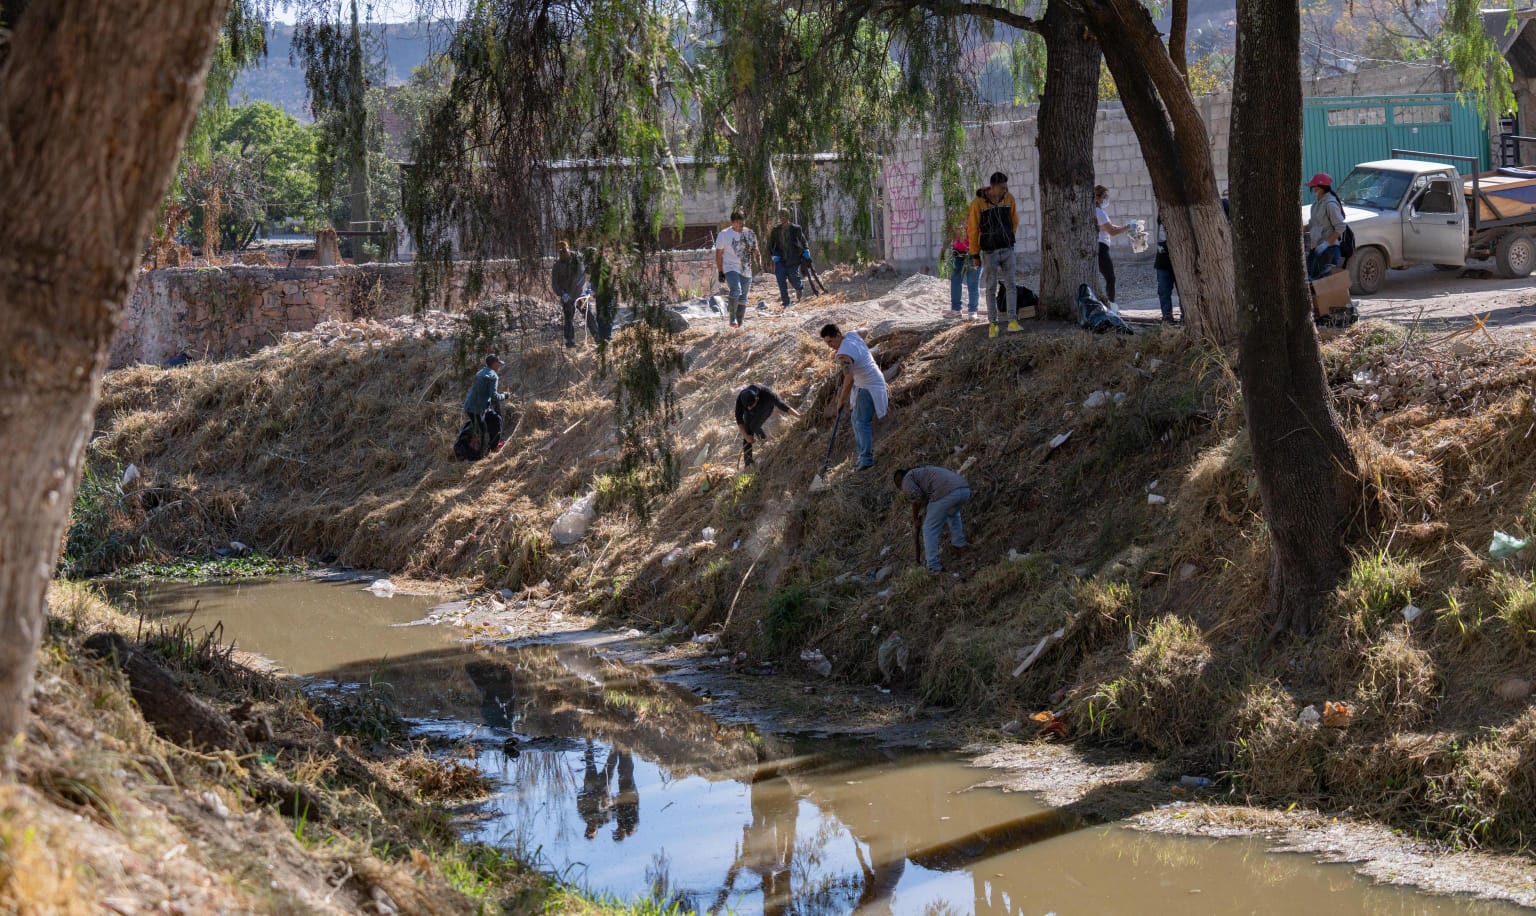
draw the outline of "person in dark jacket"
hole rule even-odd
[[[618,307],[617,278],[614,274],[614,265],[599,248],[587,247],[584,252],[592,289],[593,301],[588,311],[587,320],[589,330],[595,341],[604,342],[611,340]]]
[[[792,284],[796,292],[796,302],[804,299],[800,268],[803,261],[810,261],[809,244],[801,227],[792,222],[789,209],[780,209],[779,214],[779,224],[770,231],[768,245],[781,297],[781,308],[788,309],[790,305],[788,289]]]
[[[980,283],[984,290],[988,307],[989,337],[997,337],[1001,326],[1002,312],[1006,312],[1008,331],[1023,331],[1018,321],[1018,302],[1015,247],[1018,224],[1017,204],[1008,189],[1008,176],[1000,171],[991,175],[988,186],[977,190],[967,215],[968,251],[981,269]],[[1000,307],[996,300],[999,280],[1003,286],[1006,301]]]
[[[798,418],[799,412],[782,401],[772,390],[765,386],[753,384],[739,392],[735,407],[735,419],[743,441],[744,466],[750,467],[754,464],[753,455],[753,446],[757,438],[765,436],[764,425],[776,408]]]
[[[564,342],[566,347],[575,347],[575,313],[577,300],[583,294],[586,283],[585,271],[581,260],[571,248],[568,241],[562,240],[559,244],[559,253],[552,268],[551,279],[553,289],[562,309]]]
[[[496,406],[506,399],[506,394],[498,391],[499,381],[498,370],[504,365],[496,354],[486,356],[485,366],[478,371],[463,402],[463,409],[473,424],[482,445],[481,454],[498,450],[501,445],[501,418]]]

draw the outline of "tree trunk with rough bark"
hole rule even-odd
[[[1170,57],[1175,67],[1188,83],[1187,44],[1188,0],[1172,0],[1169,31],[1167,40]]]
[[[1295,180],[1301,169],[1300,21],[1297,0],[1239,0],[1231,159],[1244,165],[1234,174],[1231,191],[1240,325],[1240,371],[1246,420],[1272,551],[1266,614],[1273,632],[1310,633],[1317,628],[1325,597],[1348,567],[1347,529],[1356,504],[1358,469],[1332,406],[1316,335],[1298,231]]]
[[[1236,344],[1237,330],[1230,237],[1217,183],[1209,136],[1189,88],[1173,62],[1146,8],[1136,0],[1061,0],[1079,5],[1100,45],[1135,133],[1153,184],[1178,284],[1186,331],[1226,347]]]
[[[1094,185],[1093,141],[1096,122],[1100,53],[1080,14],[1067,4],[1052,3],[1040,23],[1047,55],[1045,84],[1039,111],[1037,139],[1041,209],[1041,317],[1075,320],[1078,286],[1096,282],[1096,227],[1093,216],[1092,189]]]
[[[222,0],[55,0],[29,4],[16,21],[0,71],[0,241],[0,427],[7,431],[0,450],[0,756],[25,725],[44,617],[44,594],[55,567],[110,346],[155,206],[163,194],[201,95],[209,61],[227,6]]]

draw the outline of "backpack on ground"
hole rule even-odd
[[[475,461],[499,446],[501,440],[502,422],[500,414],[494,407],[489,407],[482,415],[478,422],[469,418],[465,421],[456,438],[454,445],[454,455],[458,460]]]
[[[1119,315],[1111,313],[1107,306],[1099,299],[1088,284],[1080,284],[1077,297],[1081,327],[1096,333],[1103,333],[1114,331],[1129,335],[1134,333]]]

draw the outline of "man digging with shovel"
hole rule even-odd
[[[827,407],[826,416],[830,418],[839,416],[845,403],[851,410],[852,427],[858,452],[857,471],[874,467],[873,420],[885,417],[888,406],[888,394],[885,379],[869,348],[857,332],[843,332],[834,324],[827,324],[820,331],[820,338],[827,347],[835,352],[835,360],[842,373],[841,387],[838,394]],[[812,490],[819,489],[813,480]]]
[[[757,439],[765,436],[764,425],[776,408],[796,417],[800,416],[799,412],[785,403],[767,386],[754,384],[746,387],[738,395],[735,406],[735,419],[743,441],[743,459],[745,467],[750,468],[754,465],[753,446]]]
[[[914,536],[914,551],[929,571],[937,573],[944,570],[939,558],[941,529],[948,524],[951,543],[957,552],[963,553],[968,547],[964,534],[960,508],[970,500],[972,494],[968,482],[960,474],[938,466],[923,466],[911,469],[897,469],[894,473],[894,485],[912,501]],[[920,527],[923,549],[918,550],[918,533]],[[926,506],[926,516],[919,520]]]

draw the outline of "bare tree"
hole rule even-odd
[[[127,297],[153,208],[164,192],[201,94],[228,0],[56,0],[0,7],[10,38],[0,51],[0,189],[0,339],[8,342],[0,382],[0,422],[7,432],[0,458],[0,740],[7,748],[26,722],[44,613],[44,595],[56,563],[113,333]]]

